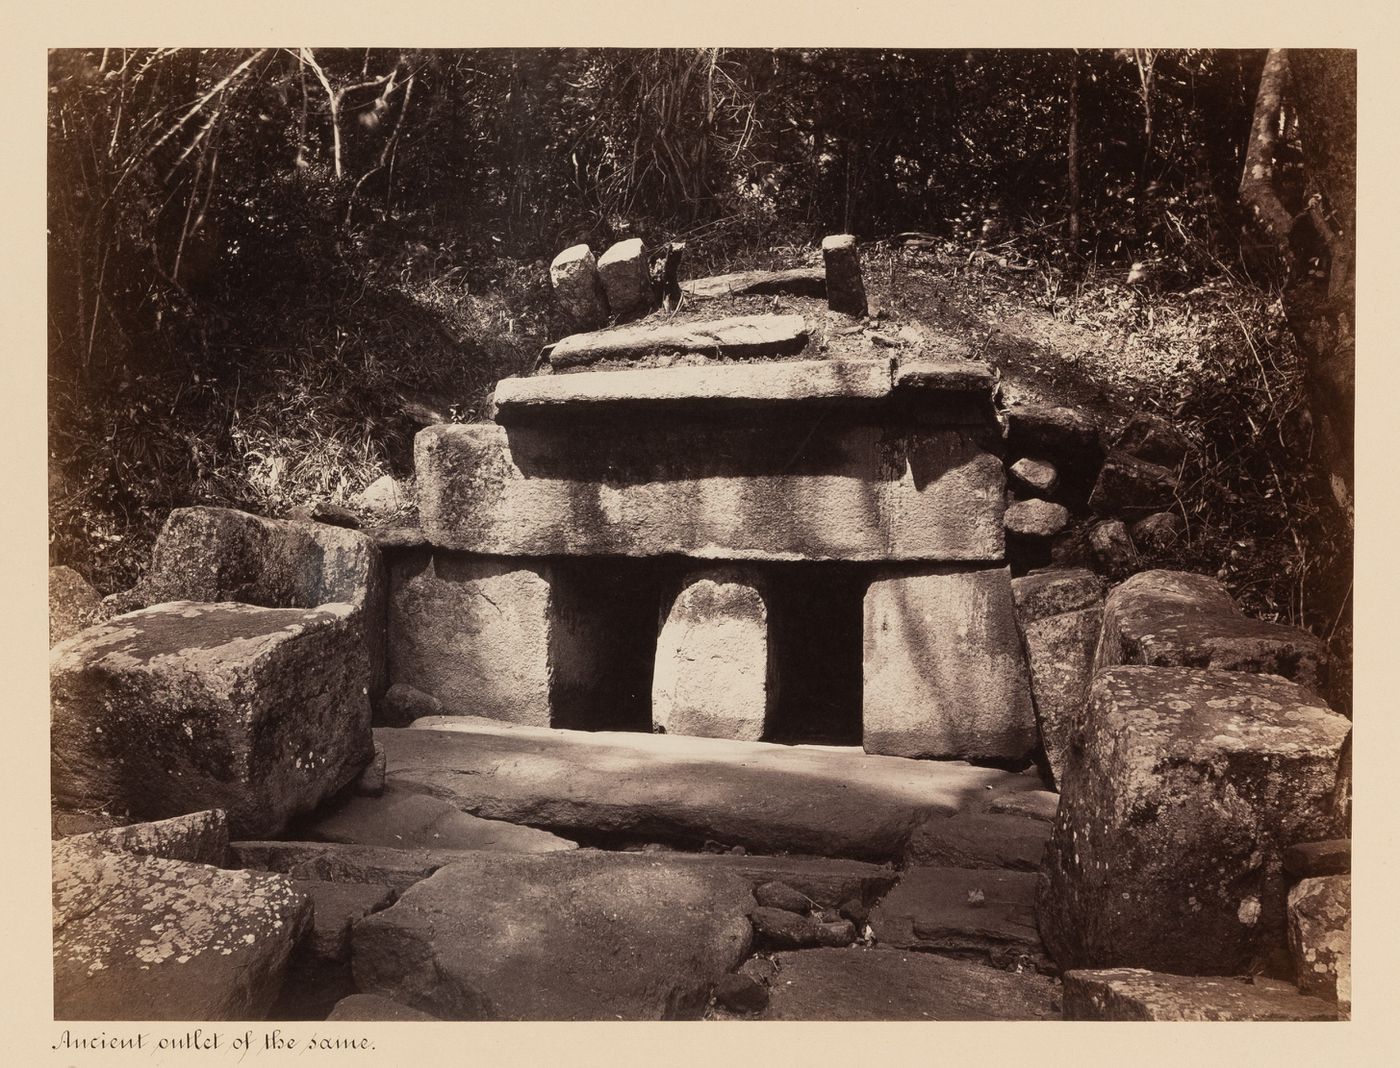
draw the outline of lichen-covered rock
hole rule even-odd
[[[1124,523],[1119,520],[1106,520],[1095,524],[1089,534],[1089,544],[1098,568],[1106,575],[1115,580],[1131,573],[1138,563],[1136,548]]]
[[[172,510],[155,544],[150,569],[138,588],[142,607],[170,601],[235,602],[269,608],[317,608],[330,602],[350,605],[352,625],[360,634],[372,699],[384,690],[384,647],[385,577],[380,551],[369,537],[358,531],[319,522],[268,519],[228,508],[195,507]]]
[[[1072,970],[1063,975],[1063,1013],[1066,1020],[1097,1021],[1288,1021],[1336,1019],[1336,1008],[1321,999],[1299,995],[1297,990],[1277,981],[1252,982],[1234,977],[1215,978],[1169,974],[1134,968],[1118,968],[1097,970]]]
[[[53,846],[53,923],[55,1018],[79,1020],[245,1020],[263,1017],[277,996],[291,951],[311,922],[310,903],[285,877],[257,872],[227,871],[207,866],[61,842]]]
[[[754,906],[749,882],[735,873],[668,863],[662,856],[582,851],[532,855],[485,854],[444,868],[407,891],[394,906],[357,922],[353,934],[353,968],[359,989],[447,1019],[585,1020],[699,1018],[715,982],[745,959],[752,941],[748,913]]]
[[[1350,1016],[1351,901],[1351,875],[1316,876],[1302,880],[1288,893],[1288,940],[1294,963],[1299,988],[1303,993],[1337,1001],[1343,1016]]]
[[[48,576],[49,602],[49,642],[51,646],[64,640],[93,623],[101,620],[106,614],[102,596],[79,574],[67,566],[51,567]]]
[[[1103,616],[1104,580],[1086,569],[1054,569],[1012,580],[1017,615],[1025,640],[1040,736],[1052,777],[1057,784],[1063,780],[1070,742],[1086,700]]]
[[[1059,475],[1054,465],[1049,462],[1029,457],[1022,457],[1010,466],[1009,471],[1015,482],[1038,495],[1049,495],[1058,485]]]
[[[1178,483],[1175,473],[1167,468],[1116,450],[1109,453],[1102,466],[1089,500],[1090,508],[1099,515],[1143,516],[1169,508],[1175,500]]]
[[[1238,608],[1223,585],[1209,577],[1182,572],[1153,570],[1138,573],[1112,590],[1106,602],[1103,633],[1095,661],[1098,668],[1121,664],[1205,667],[1282,676],[1321,693],[1327,682],[1328,655],[1323,641],[1300,629],[1248,618]]]
[[[227,856],[229,833],[226,814],[220,809],[209,809],[158,821],[139,823],[86,833],[68,838],[69,844],[223,867]]]
[[[85,631],[53,649],[50,662],[52,792],[60,804],[73,808],[103,808],[142,819],[161,819],[218,806],[227,812],[230,832],[239,836],[271,835],[351,782],[373,755],[366,668],[349,604],[328,604],[317,610],[258,608],[244,604],[171,602],[121,616]]]
[[[1063,968],[1133,966],[1186,974],[1231,974],[1245,971],[1283,945],[1285,920],[1284,848],[1295,842],[1329,835],[1332,825],[1329,802],[1349,724],[1306,690],[1282,679],[1216,670],[1119,666],[1098,673],[1064,782],[1038,900],[1041,933],[1052,955]]]
[[[607,320],[607,304],[594,255],[586,244],[578,244],[565,249],[556,256],[550,267],[550,279],[556,301],[566,317],[576,328],[589,329],[602,325]]]
[[[770,665],[767,602],[761,576],[745,569],[719,568],[690,574],[668,607],[658,639],[652,690],[653,722],[667,733],[757,741],[764,736],[770,701]]]

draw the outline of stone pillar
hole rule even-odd
[[[760,740],[764,734],[771,698],[767,595],[761,577],[748,568],[709,568],[689,574],[667,610],[658,640],[652,692],[653,722],[668,733],[745,740]]]
[[[535,726],[550,726],[550,649],[553,620],[552,573],[546,565],[522,566],[519,562],[418,549],[394,560],[391,569],[388,654],[390,682],[407,684],[436,697],[446,714],[475,715]]]
[[[586,244],[578,244],[565,249],[556,256],[550,267],[550,278],[555,297],[564,313],[576,328],[588,330],[603,325],[607,318],[607,305],[595,258]]]
[[[621,319],[646,310],[650,303],[650,284],[643,244],[639,238],[616,242],[598,259],[597,268],[611,313]]]
[[[868,311],[855,236],[847,234],[829,236],[823,239],[822,246],[825,267],[828,305],[831,310],[861,317]]]
[[[1016,622],[1009,569],[963,570],[923,565],[883,574],[869,583],[864,602],[864,657],[863,738],[866,752],[911,757],[1016,760],[1028,757],[1036,745],[1036,730],[1027,667]]]

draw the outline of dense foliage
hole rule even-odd
[[[807,247],[826,232],[851,231],[868,240],[914,229],[1033,268],[1051,313],[1072,318],[1101,314],[1095,277],[1149,275],[1153,284],[1103,302],[1138,331],[1193,312],[1175,293],[1226,293],[1201,374],[1190,389],[1152,402],[1196,421],[1210,444],[1191,507],[1215,524],[1195,564],[1263,583],[1241,552],[1291,545],[1277,584],[1259,592],[1254,608],[1336,630],[1337,591],[1311,615],[1288,585],[1347,558],[1305,483],[1306,427],[1296,365],[1272,304],[1282,277],[1274,249],[1251,236],[1237,193],[1264,53],[1202,50],[318,50],[56,50],[50,57],[50,458],[52,555],[112,591],[134,579],[155,528],[172,505],[222,501],[270,514],[313,499],[343,500],[387,468],[407,473],[413,424],[403,409],[416,396],[470,416],[497,377],[526,370],[559,326],[551,320],[546,263],[561,247],[584,239],[599,248],[621,235],[687,240],[690,270],[763,261],[774,248]],[[1300,148],[1286,119],[1280,182],[1302,211]],[[1259,500],[1244,508],[1240,477]]]

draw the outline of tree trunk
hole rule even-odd
[[[1077,51],[1072,50],[1070,54],[1070,68],[1068,82],[1067,176],[1068,182],[1068,232],[1071,251],[1077,251],[1081,240],[1081,200],[1079,146],[1079,60]]]
[[[1242,203],[1266,235],[1285,249],[1293,226],[1293,217],[1280,200],[1275,183],[1275,157],[1282,98],[1288,75],[1288,55],[1286,50],[1274,49],[1269,52],[1260,81],[1253,122],[1246,151],[1244,171],[1239,188]]]

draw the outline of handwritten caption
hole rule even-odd
[[[296,1053],[367,1051],[375,1049],[373,1040],[367,1037],[294,1032],[283,1028],[232,1030],[227,1031],[200,1027],[171,1031],[83,1031],[65,1028],[50,1048],[56,1051],[184,1051],[252,1053]]]

